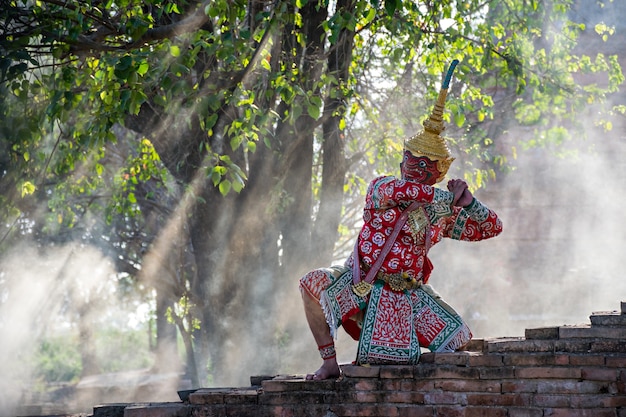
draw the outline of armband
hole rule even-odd
[[[488,218],[489,214],[489,209],[478,200],[474,197],[472,201],[467,207],[464,207],[464,209],[472,220],[479,222],[483,222]]]
[[[424,208],[430,220],[431,224],[435,224],[438,219],[451,216],[453,214],[453,210],[451,205],[454,198],[454,194],[450,192],[435,188],[435,195],[433,199],[432,203],[426,205]]]

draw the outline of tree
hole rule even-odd
[[[210,362],[214,382],[229,383],[226,364],[235,359],[245,368],[271,372],[278,360],[276,327],[290,328],[269,318],[291,314],[281,308],[281,300],[293,296],[297,277],[312,267],[327,264],[353,235],[342,215],[357,213],[353,206],[372,172],[397,164],[403,138],[417,131],[438,90],[441,74],[453,58],[462,60],[448,103],[455,141],[451,142],[475,188],[480,186],[514,155],[498,141],[508,122],[535,126],[547,119],[551,125],[536,131],[543,142],[562,139],[570,108],[602,99],[624,80],[614,57],[573,54],[577,36],[588,28],[567,18],[569,1],[449,1],[420,3],[399,0],[279,1],[102,1],[10,0],[0,13],[2,32],[0,36],[3,126],[0,189],[7,192],[5,218],[33,221],[39,235],[60,236],[61,231],[75,230],[88,213],[107,213],[108,236],[124,230],[115,253],[133,252],[131,274],[159,291],[164,302],[159,317],[169,314],[196,341],[188,360],[199,384],[206,380],[203,364]],[[607,86],[577,86],[572,74],[607,70]],[[117,151],[124,162],[116,166],[108,162]],[[49,208],[39,217],[37,207],[44,202]],[[106,196],[94,193],[106,189],[114,190]],[[259,365],[259,354],[271,358]],[[499,110],[516,117],[498,117]],[[188,316],[187,326],[176,312]]]

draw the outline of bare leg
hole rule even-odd
[[[302,295],[306,318],[315,340],[318,346],[323,346],[334,343],[321,306],[318,301],[305,291],[302,291]],[[331,358],[323,360],[323,364],[315,373],[307,375],[305,379],[312,380],[321,380],[335,378],[340,375],[340,371],[335,355]]]

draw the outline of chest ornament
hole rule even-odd
[[[408,216],[407,223],[410,228],[413,238],[415,243],[418,244],[424,240],[424,233],[429,222],[429,220],[423,207],[419,207],[415,210],[410,212]]]

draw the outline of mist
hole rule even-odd
[[[622,275],[626,230],[620,215],[626,189],[626,119],[618,115],[610,132],[592,124],[592,109],[579,116],[587,131],[573,132],[562,145],[519,149],[518,157],[510,160],[515,170],[499,176],[474,193],[476,197],[499,214],[505,227],[500,237],[480,242],[460,242],[446,239],[432,249],[429,255],[435,267],[429,282],[467,321],[476,338],[521,337],[528,328],[588,323],[591,312],[618,309],[620,301],[626,301],[626,282]],[[43,401],[31,396],[39,383],[35,358],[39,340],[49,336],[76,338],[78,317],[94,332],[112,328],[145,332],[147,359],[152,359],[148,338],[154,306],[148,300],[125,298],[117,284],[120,277],[110,260],[96,247],[77,244],[40,248],[27,239],[0,257],[0,415],[14,415],[20,405]],[[222,316],[225,325],[235,328],[237,336],[225,344],[228,373],[203,382],[207,386],[247,386],[251,375],[302,374],[314,371],[321,364],[316,345],[307,325],[298,288],[299,275],[287,277],[285,296],[274,300],[271,308],[258,308],[242,323]],[[74,381],[61,404],[48,404],[48,412],[90,412],[94,405],[105,402],[177,401],[176,390],[192,388],[183,370],[159,374],[151,372],[149,363],[136,360],[112,340],[84,351],[103,361],[119,357],[123,363],[116,372],[103,371]],[[340,329],[336,343],[339,363],[350,363],[355,359],[357,343]],[[182,226],[172,221],[154,246],[155,259],[166,255]],[[523,129],[509,131],[494,140],[503,148],[528,140],[530,133]],[[268,297],[273,277],[260,274],[257,284],[245,290],[254,291],[253,300]],[[143,273],[150,276],[162,266],[146,257]],[[190,211],[185,199],[171,218],[184,219]],[[172,361],[181,360],[184,354],[182,346]],[[269,338],[280,342],[271,346],[265,343]]]

